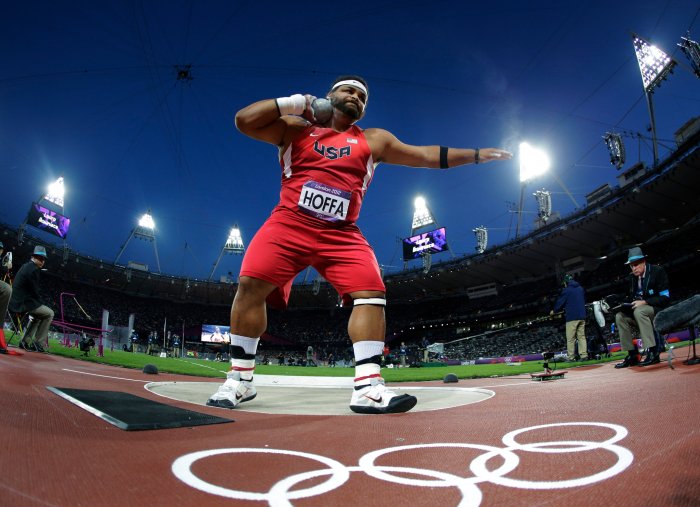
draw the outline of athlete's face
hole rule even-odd
[[[356,121],[363,117],[365,110],[367,98],[364,92],[352,86],[345,85],[337,88],[330,93],[329,97],[333,106],[346,115]]]

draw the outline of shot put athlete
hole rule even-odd
[[[374,252],[356,225],[362,202],[377,165],[382,162],[406,166],[445,169],[471,163],[475,164],[512,158],[510,152],[497,148],[461,149],[439,146],[414,146],[403,143],[388,131],[376,128],[362,129],[354,124],[364,116],[369,94],[367,82],[359,76],[341,76],[334,81],[327,95],[332,107],[323,118],[323,102],[310,95],[295,95],[256,102],[240,110],[236,116],[236,126],[243,133],[255,139],[278,146],[282,174],[280,200],[271,215],[252,239],[242,263],[239,286],[231,309],[232,368],[225,383],[208,399],[208,405],[231,408],[256,396],[253,377],[257,344],[267,325],[266,304],[285,308],[295,276],[310,265],[335,287],[345,304],[354,304],[347,328],[356,359],[355,386],[350,403],[351,410],[360,413],[404,413],[416,405],[416,397],[405,394],[397,394],[386,387],[379,373],[385,335],[385,288]]]

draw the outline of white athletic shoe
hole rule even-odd
[[[240,403],[252,400],[256,397],[257,393],[255,387],[251,381],[240,380],[240,373],[231,371],[227,373],[227,379],[207,401],[206,405],[222,408],[233,409]]]
[[[417,401],[416,397],[408,394],[397,394],[386,387],[383,379],[372,379],[371,384],[358,390],[354,390],[351,399],[350,408],[353,412],[365,414],[375,414],[398,413],[406,412],[410,410],[416,405]]]

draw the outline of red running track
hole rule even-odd
[[[700,366],[684,366],[677,358],[674,371],[665,362],[651,367],[616,370],[611,363],[571,369],[564,380],[533,382],[528,376],[460,381],[458,386],[492,389],[497,395],[483,402],[450,409],[383,416],[289,416],[230,411],[166,400],[144,389],[147,381],[193,381],[192,377],[161,374],[156,377],[137,371],[100,365],[44,354],[28,353],[20,357],[0,355],[0,474],[0,506],[228,506],[232,505],[359,506],[469,506],[700,506],[700,434],[698,423],[700,392]],[[237,419],[235,423],[164,430],[124,432],[48,391],[45,386],[124,391],[184,408]],[[440,388],[440,381],[415,384]]]

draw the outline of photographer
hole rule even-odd
[[[617,364],[615,368],[624,368],[637,365],[646,366],[660,362],[660,352],[657,346],[653,324],[653,319],[656,313],[670,304],[670,295],[667,275],[663,267],[646,263],[646,257],[639,246],[629,250],[627,263],[631,270],[631,287],[630,296],[633,301],[629,304],[623,305],[621,311],[617,312],[615,318],[616,326],[618,330],[622,349],[629,353],[622,363]],[[632,333],[634,325],[638,328],[644,346],[647,351],[646,357],[640,364],[638,352],[634,343]]]
[[[91,348],[95,346],[95,341],[93,337],[88,337],[85,332],[83,332],[79,342],[79,349],[83,354],[83,356],[88,357]]]

